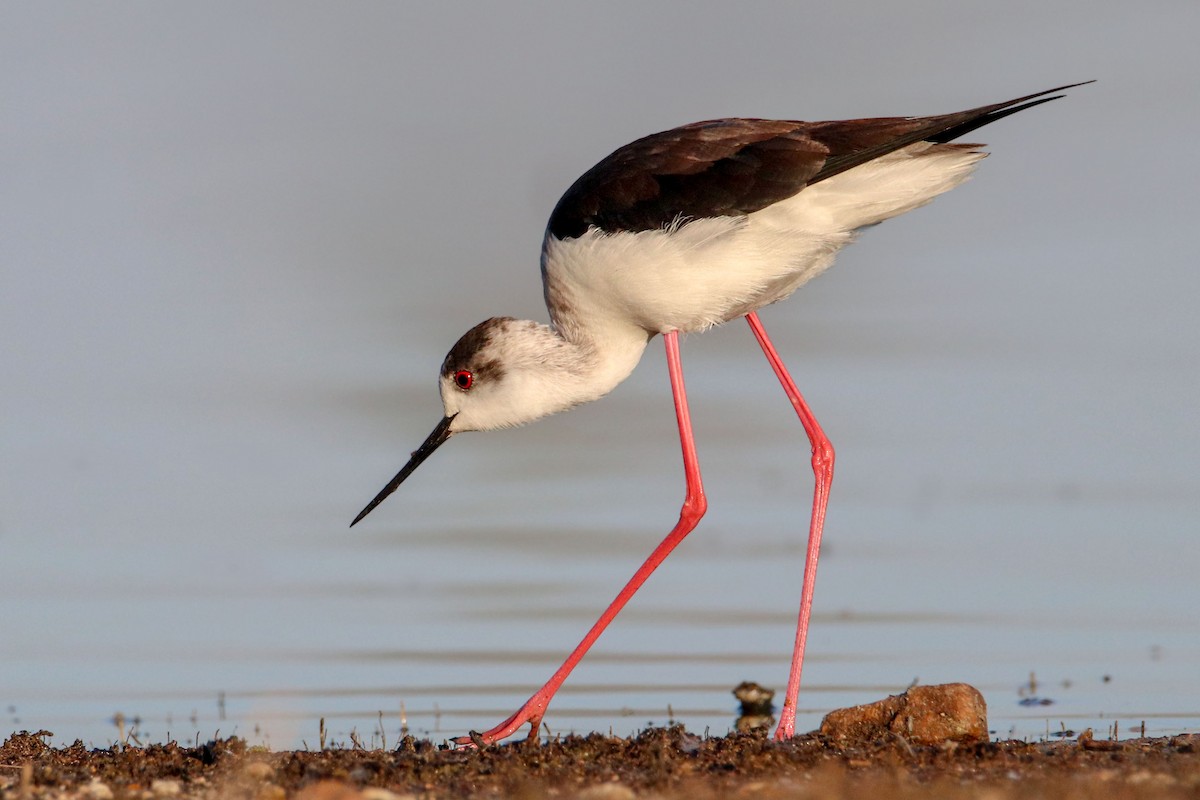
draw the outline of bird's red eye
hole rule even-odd
[[[460,390],[467,391],[473,386],[473,374],[467,370],[458,370],[454,376],[454,381]]]

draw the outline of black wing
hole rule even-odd
[[[919,141],[945,143],[1006,116],[1063,96],[1050,94],[1083,84],[1072,84],[999,103],[951,114],[925,117],[901,117],[812,122],[747,119],[725,119],[694,123],[642,138],[615,151],[581,176],[563,195],[549,219],[548,232],[560,239],[580,236],[593,226],[609,232],[654,230],[684,219],[750,214],[792,196],[807,186]]]

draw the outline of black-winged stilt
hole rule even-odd
[[[468,331],[453,347],[441,366],[440,387],[445,415],[410,460],[351,523],[356,524],[398,487],[434,450],[456,433],[520,425],[604,396],[632,372],[652,336],[663,334],[683,453],[686,493],[678,524],[654,550],[548,682],[514,714],[491,730],[460,739],[462,744],[495,742],[530,722],[534,737],[550,700],[577,663],[651,573],[698,523],[706,509],[680,363],[678,336],[745,316],[810,438],[816,480],[793,658],[776,739],[792,737],[820,544],[834,464],[834,450],[792,380],[757,317],[757,309],[782,299],[831,265],[837,252],[860,230],[920,206],[963,182],[986,154],[973,144],[950,144],[953,140],[1003,117],[1058,98],[1071,84],[1004,102],[945,115],[816,122],[726,119],[695,123],[646,137],[618,149],[579,178],[564,194],[549,219],[540,261],[551,325],[502,317],[488,319]]]

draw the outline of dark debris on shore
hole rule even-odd
[[[649,729],[629,739],[596,734],[464,750],[406,737],[394,751],[353,748],[273,752],[232,737],[192,747],[174,743],[89,749],[80,742],[59,749],[46,744],[47,732],[13,734],[0,748],[0,798],[85,798],[89,800],[150,800],[154,798],[233,798],[237,800],[395,800],[399,798],[583,798],[587,800],[624,800],[637,797],[688,798],[761,797],[765,798],[940,797],[1053,797],[1057,800],[1076,798],[1200,798],[1200,735],[1108,741],[1082,736],[1077,740],[1046,742],[1003,741],[918,747],[898,735],[847,747],[810,733],[780,744],[756,733],[704,738],[675,727]]]

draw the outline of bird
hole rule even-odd
[[[550,324],[495,316],[468,330],[450,349],[438,373],[444,416],[404,466],[351,523],[352,528],[398,488],[434,451],[458,433],[513,427],[599,399],[629,376],[656,334],[663,338],[682,452],[685,494],[678,520],[551,678],[512,715],[489,730],[456,739],[463,746],[485,746],[510,736],[528,723],[535,738],[552,697],[579,661],[653,571],[696,526],[707,510],[682,372],[678,337],[744,317],[798,416],[810,442],[814,487],[793,655],[775,739],[792,738],[821,542],[836,454],[759,320],[758,309],[782,300],[831,266],[837,253],[862,230],[926,204],[966,180],[986,153],[983,145],[957,142],[960,137],[1012,114],[1055,100],[1088,80],[950,114],[811,122],[747,118],[709,119],[649,135],[617,149],[579,177],[562,196],[549,217],[541,252],[541,275]]]

